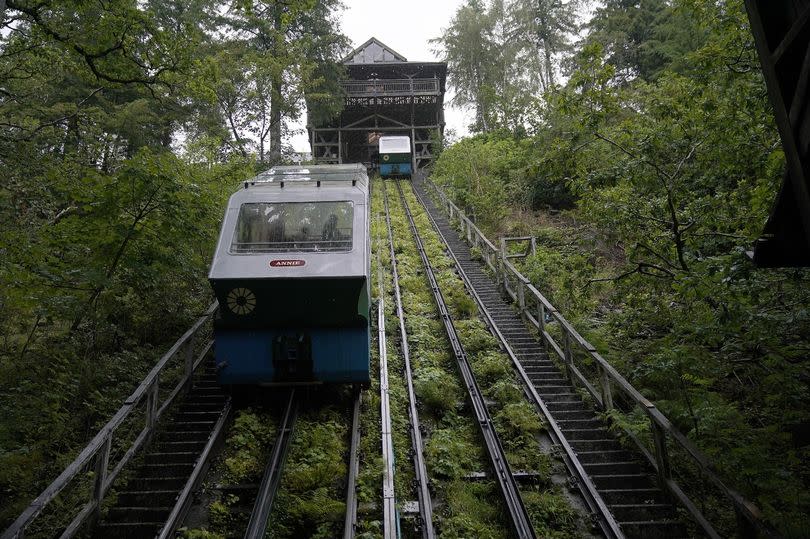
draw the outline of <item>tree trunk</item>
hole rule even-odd
[[[282,125],[281,106],[283,98],[283,80],[281,74],[273,76],[271,91],[270,132],[270,145],[268,159],[271,165],[279,163],[281,159],[281,129]],[[284,34],[282,30],[282,15],[283,9],[282,4],[276,3],[274,10],[274,18],[273,23],[275,32],[273,38],[273,54],[276,58],[280,57],[283,52],[284,44]]]

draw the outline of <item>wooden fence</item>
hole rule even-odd
[[[438,79],[376,79],[378,80],[354,81],[342,81],[341,84],[348,97],[357,97],[389,96],[408,95],[437,95],[441,92]]]

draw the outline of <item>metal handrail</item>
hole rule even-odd
[[[531,283],[448,197],[432,180],[424,177],[423,182],[434,190],[450,217],[456,219],[471,245],[480,249],[485,261],[528,322],[540,332],[542,339],[561,360],[572,383],[583,386],[604,412],[615,411],[613,393],[617,388],[647,415],[655,447],[652,454],[632,431],[621,425],[657,472],[661,486],[680,502],[709,537],[720,538],[719,534],[673,477],[667,441],[667,435],[686,453],[704,476],[730,501],[737,516],[739,532],[746,537],[761,534],[767,537],[778,537],[777,533],[763,521],[761,511],[750,501],[724,483],[706,456],[683,434],[671,422],[659,409],[635,388],[611,365],[598,352]],[[588,381],[577,364],[573,346],[579,347],[595,363],[599,377],[598,388]],[[563,343],[558,343],[545,327],[553,321],[561,328]]]
[[[203,351],[195,360],[194,351],[195,341],[199,332],[211,318],[218,305],[216,300],[190,329],[186,331],[162,357],[122,406],[71,463],[20,515],[2,534],[1,539],[15,539],[23,536],[26,529],[74,478],[82,473],[95,457],[94,482],[92,499],[84,505],[60,537],[72,537],[90,517],[98,512],[101,502],[119,474],[151,436],[160,417],[184,388],[189,387],[193,373],[201,363],[211,346],[204,346]],[[144,427],[112,470],[108,470],[113,439],[117,429],[146,398],[146,421]],[[163,402],[159,402],[160,376],[174,357],[184,351],[184,375]]]

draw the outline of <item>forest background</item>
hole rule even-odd
[[[528,233],[539,236],[539,252],[524,261],[522,270],[590,340],[716,462],[722,474],[763,509],[766,518],[788,536],[808,536],[810,426],[807,356],[810,346],[810,274],[805,270],[756,270],[744,256],[764,224],[780,182],[784,160],[741,0],[612,0],[595,4],[586,25],[576,16],[583,3],[558,0],[469,0],[433,45],[447,58],[456,103],[475,110],[474,136],[448,147],[440,157],[433,175],[490,235]],[[131,1],[7,0],[0,40],[0,379],[0,527],[5,527],[109,417],[163,351],[211,301],[205,275],[226,198],[237,181],[284,159],[285,121],[297,119],[306,108],[317,121],[340,110],[340,60],[349,48],[336,23],[337,0],[235,0],[225,9],[211,0]]]

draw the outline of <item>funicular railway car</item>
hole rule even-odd
[[[412,173],[411,164],[412,159],[411,150],[411,141],[409,136],[382,136],[379,140],[379,164],[380,176],[384,178],[391,177],[410,177]]]
[[[276,167],[250,180],[230,198],[208,279],[220,304],[214,321],[215,355],[220,383],[258,385],[328,383],[369,383],[369,284],[370,266],[368,178],[364,167],[359,164]]]

